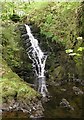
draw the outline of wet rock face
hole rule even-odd
[[[66,78],[67,79],[73,77],[73,73],[76,77],[78,73],[77,74],[77,70],[75,64],[75,63],[72,58],[65,53],[65,48],[64,46],[60,44],[55,42],[51,42],[52,40],[52,38],[46,38],[46,36],[39,33],[41,32],[39,30],[38,33],[36,33],[34,32],[35,37],[38,38],[39,44],[44,52],[46,51],[48,55],[48,57],[46,63],[46,68],[47,72],[45,73],[47,78],[48,78],[49,83],[50,82],[53,82],[57,80],[60,81],[58,80],[62,80]],[[36,27],[35,29],[33,25],[33,30],[36,29]],[[38,27],[37,29],[39,29]],[[72,67],[73,65],[73,69]]]

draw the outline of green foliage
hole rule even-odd
[[[82,47],[78,47],[77,50],[69,49],[66,50],[66,53],[70,55],[68,56],[72,56],[76,64],[77,68],[79,72],[79,76],[82,77],[83,75],[83,70],[82,72],[83,64],[83,57],[84,47],[80,46]]]
[[[72,49],[68,49],[67,48],[66,53],[70,53],[74,51]]]
[[[77,51],[81,51],[81,53],[84,49],[84,47],[79,47]]]
[[[21,62],[20,55],[20,50],[22,49],[19,45],[18,43],[20,39],[20,37],[19,33],[17,34],[16,35],[15,28],[16,26],[12,24],[5,25],[5,23],[3,28],[2,26],[2,43],[3,47],[2,50],[3,54],[2,54],[4,59],[7,61],[10,66],[15,67],[19,67],[22,61]]]
[[[8,22],[3,22],[2,25],[2,34],[1,38],[2,42],[1,48],[2,52],[2,56],[5,61],[6,59],[7,64],[10,66],[13,71],[25,70],[31,72],[32,68],[32,65],[29,59],[28,60],[28,56],[23,46],[23,43],[20,37],[20,34],[17,26],[19,25],[18,23],[14,23],[11,21],[12,22],[8,21],[10,22],[6,21]]]
[[[74,3],[65,2],[67,3],[63,2],[65,3],[61,2],[63,3],[59,2],[61,3],[53,2],[48,2],[46,7],[45,5],[44,7],[39,9],[39,10],[32,11],[32,12],[33,13],[28,15],[30,21],[35,22],[35,25],[36,23],[39,28],[40,26],[41,32],[41,33],[47,36],[48,37],[50,37],[52,42],[56,40],[56,42],[61,43],[63,43],[64,44],[66,48],[72,47],[73,45],[73,40],[74,42],[77,36],[76,29],[76,22],[77,20],[75,16],[76,16],[76,12],[75,12],[80,5],[80,3],[76,2],[78,3],[72,2]]]
[[[82,52],[84,51],[84,47],[79,47],[74,53],[73,49],[67,49],[66,52],[67,53],[71,56],[82,56]]]
[[[13,2],[8,2],[4,3],[6,2],[1,2],[2,10],[1,17],[2,21],[7,20],[9,19],[10,15],[14,14],[13,13],[13,10],[15,6]]]
[[[37,10],[47,5],[47,2],[34,2],[33,4],[33,1],[30,5],[28,2],[23,2],[23,3],[18,1],[14,2],[8,2],[10,1],[6,2],[2,1],[4,2],[0,2],[1,6],[2,10],[1,8],[1,14],[0,12],[2,21],[9,20],[10,20],[10,17],[14,14],[18,15],[20,18],[21,19],[25,16],[29,15],[27,14],[33,14],[31,13],[35,10]]]
[[[30,4],[26,2],[20,3],[22,2],[15,1],[17,2],[3,2],[1,3],[2,7],[2,11],[1,18],[3,21],[6,20],[10,20],[11,16],[14,14],[18,15],[20,17],[20,21],[24,19],[26,19],[25,17],[27,16],[27,19],[26,22],[35,22],[35,25],[36,23],[38,27],[40,27],[42,35],[43,34],[47,36],[45,37],[50,37],[52,42],[56,40],[56,42],[57,42],[65,44],[66,48],[69,48],[73,46],[73,40],[74,42],[77,36],[76,29],[77,26],[76,25],[77,20],[76,17],[76,13],[77,9],[80,5],[80,3],[78,2],[60,2],[59,3],[55,2],[33,2]]]
[[[59,37],[58,36],[54,36],[52,39],[52,41],[59,41]]]
[[[14,12],[14,13],[20,17],[20,21],[24,19],[27,21],[25,22],[34,22],[41,30],[41,34],[43,34],[47,36],[45,37],[50,37],[52,42],[56,40],[56,42],[64,44],[66,48],[69,48],[73,46],[73,40],[74,42],[77,36],[76,29],[76,22],[77,20],[75,16],[76,16],[76,13],[77,9],[80,5],[80,3],[78,2],[60,2],[59,3],[55,2],[32,2],[31,4],[24,2],[25,3],[21,3],[17,1],[18,2],[8,2],[6,3],[2,2],[2,12],[1,19],[4,20],[10,20],[10,19],[13,14],[13,10]],[[24,17],[27,16],[27,18]]]

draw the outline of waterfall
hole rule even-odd
[[[38,40],[33,37],[35,36],[32,35],[30,27],[26,24],[23,26],[25,26],[26,34],[25,32],[22,36],[23,38],[26,37],[26,40],[25,38],[27,49],[26,50],[29,57],[32,61],[33,62],[32,65],[35,72],[37,78],[37,82],[38,90],[42,95],[44,97],[46,97],[46,95],[48,92],[46,85],[46,81],[44,73],[45,73],[45,64],[47,57],[48,56],[44,54],[44,51],[43,53],[40,47],[39,48]]]

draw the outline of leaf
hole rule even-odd
[[[67,48],[66,53],[70,53],[74,51],[72,49],[68,49]]]
[[[52,43],[54,41],[58,41],[59,40],[58,36],[54,36],[52,39]]]
[[[79,57],[82,55],[78,53],[75,55]]]
[[[84,49],[84,47],[79,47],[77,51],[83,51]]]
[[[68,55],[73,56],[77,55],[75,54],[77,53],[71,53]]]

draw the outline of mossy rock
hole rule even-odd
[[[64,77],[64,70],[62,66],[58,66],[58,67],[54,69],[50,78],[50,81],[54,81],[52,80],[57,81],[62,80]]]
[[[24,82],[19,76],[10,69],[4,60],[2,62],[2,68],[3,66],[2,72],[3,70],[2,74],[2,78],[0,80],[0,85],[2,88],[2,96],[3,102],[7,102],[5,101],[9,99],[10,102],[10,98],[13,99],[18,99],[19,100],[28,98],[27,99],[29,100],[34,98],[40,95],[35,91],[35,90],[30,87],[28,83]]]

